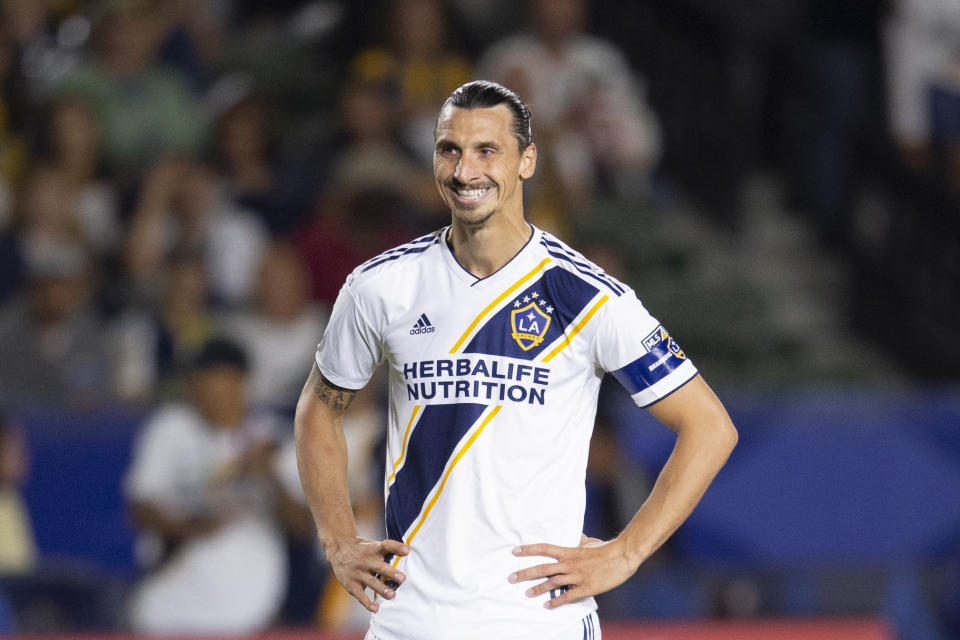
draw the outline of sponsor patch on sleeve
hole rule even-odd
[[[648,388],[665,377],[683,363],[687,358],[680,346],[666,331],[662,326],[658,326],[653,332],[643,339],[643,345],[647,349],[647,353],[625,366],[612,372],[612,373],[631,395]]]

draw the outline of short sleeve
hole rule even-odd
[[[327,326],[316,353],[316,362],[319,370],[326,379],[338,386],[348,389],[359,389],[366,385],[376,369],[383,361],[383,349],[379,334],[371,324],[354,294],[349,282],[342,287],[335,303]]]
[[[658,321],[646,310],[633,291],[628,291],[609,305],[598,329],[596,349],[598,364],[606,371],[612,374],[631,395],[638,406],[646,407],[665,397],[696,376],[697,369],[678,344]]]

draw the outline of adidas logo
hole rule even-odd
[[[410,335],[417,335],[435,332],[435,328],[425,314],[421,314],[420,318],[418,319],[416,323],[410,331]]]

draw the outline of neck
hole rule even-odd
[[[485,278],[500,269],[518,253],[532,236],[533,229],[522,216],[517,217],[503,218],[494,223],[492,219],[480,226],[465,225],[454,218],[449,236],[450,247],[455,257],[466,270],[478,278]]]

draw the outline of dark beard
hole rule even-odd
[[[457,213],[456,209],[452,209],[453,218],[460,222],[462,224],[469,227],[481,227],[496,213],[496,209],[492,209],[487,213],[478,218],[472,219],[465,219]]]

